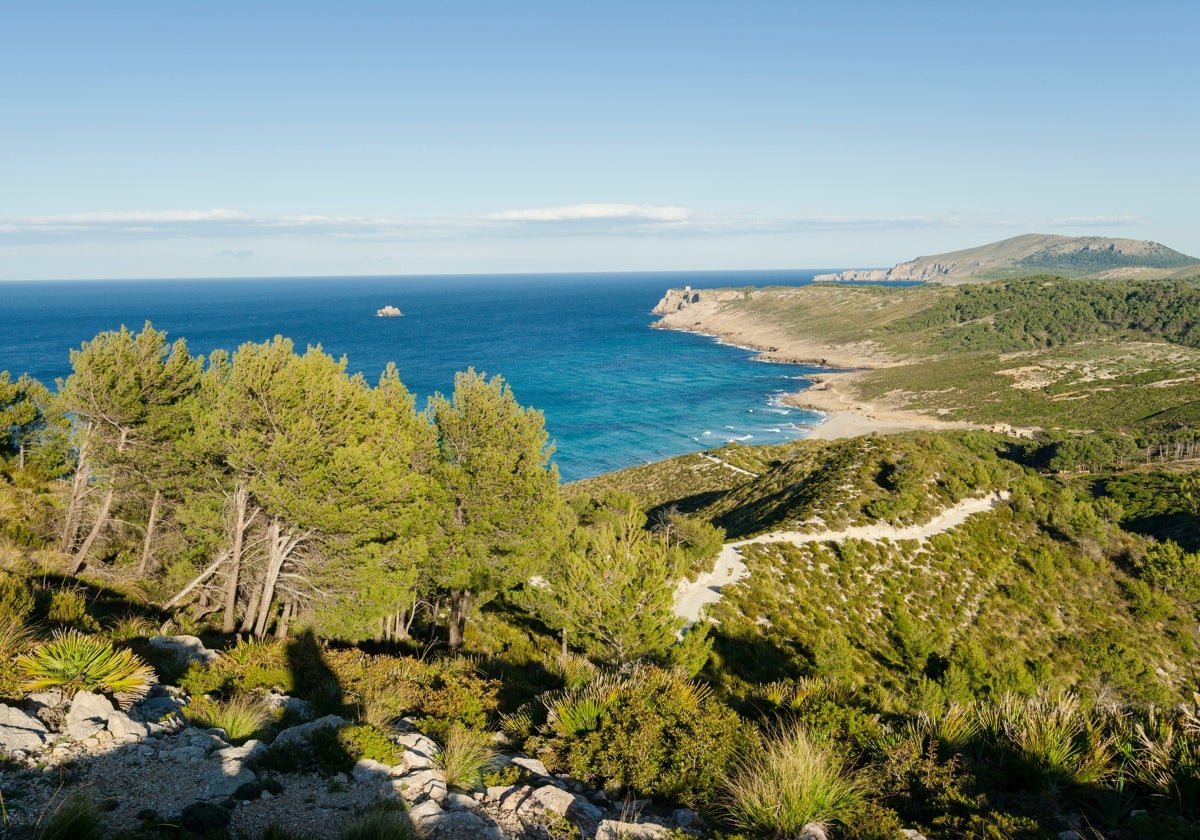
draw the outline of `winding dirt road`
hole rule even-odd
[[[814,532],[778,531],[760,535],[747,540],[726,543],[722,548],[711,572],[693,581],[681,582],[675,593],[674,613],[685,619],[689,626],[698,620],[704,608],[720,600],[722,588],[739,580],[749,572],[741,557],[741,547],[754,543],[791,542],[795,544],[818,542],[838,542],[848,539],[856,539],[870,542],[912,540],[923,541],[934,535],[948,531],[960,525],[974,514],[993,509],[1010,496],[1006,491],[983,497],[966,499],[944,510],[922,525],[899,527],[883,523],[851,527],[838,531],[829,530]]]

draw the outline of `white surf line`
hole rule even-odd
[[[716,464],[723,466],[735,472],[751,477],[757,478],[759,475],[740,468],[707,453],[701,452],[700,455]]]
[[[686,620],[685,630],[698,620],[703,609],[721,599],[721,590],[746,576],[749,572],[741,557],[741,547],[755,543],[791,542],[795,544],[819,542],[839,542],[850,538],[872,542],[910,540],[924,541],[937,534],[946,532],[962,524],[974,514],[993,509],[1010,496],[1006,490],[984,497],[970,498],[944,510],[922,525],[898,527],[882,523],[863,526],[854,526],[838,531],[828,530],[808,533],[791,531],[770,532],[749,539],[724,544],[714,564],[712,572],[700,576],[694,581],[682,581],[677,587],[674,600],[674,614]]]

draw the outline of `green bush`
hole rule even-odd
[[[179,679],[178,685],[193,696],[211,694],[231,695],[259,690],[277,690],[290,694],[296,692],[297,684],[289,664],[284,644],[273,640],[264,642],[239,639],[234,647],[222,653],[216,661],[211,663],[193,663]]]
[[[27,619],[34,609],[36,602],[32,589],[24,578],[5,572],[0,572],[0,618],[8,617],[20,621]]]
[[[314,729],[305,740],[292,740],[282,744],[272,744],[262,759],[263,767],[284,772],[298,772],[315,770],[325,775],[350,772],[357,760],[372,759],[393,766],[400,762],[403,749],[391,740],[387,734],[373,726],[359,723],[336,728],[331,726]]]
[[[78,629],[87,632],[97,632],[100,628],[99,624],[87,611],[87,600],[81,587],[65,587],[51,593],[46,615],[49,622],[62,627]]]
[[[157,679],[153,669],[128,650],[115,650],[111,643],[90,637],[72,629],[56,631],[52,640],[42,645],[31,653],[18,658],[17,666],[27,681],[21,685],[23,690],[29,692],[59,687],[70,696],[80,690],[96,691],[111,695],[124,708],[146,695]]]
[[[571,736],[547,730],[547,765],[598,786],[630,788],[637,793],[700,806],[714,802],[721,787],[724,770],[734,755],[747,750],[755,738],[750,727],[732,710],[710,696],[708,690],[672,672],[643,668],[621,682],[594,729]]]
[[[394,742],[387,732],[373,725],[362,723],[354,723],[338,729],[338,739],[348,754],[356,761],[363,759],[371,759],[390,765],[400,764],[403,748]]]

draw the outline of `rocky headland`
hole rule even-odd
[[[698,290],[686,287],[668,290],[651,312],[661,318],[652,325],[656,328],[680,330],[714,336],[723,342],[757,351],[759,359],[787,363],[804,364],[849,370],[885,367],[898,361],[871,341],[855,340],[834,343],[806,339],[745,304],[762,297],[763,289],[744,290],[726,289]],[[772,287],[771,298],[788,297],[793,290]]]

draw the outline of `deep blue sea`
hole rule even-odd
[[[776,443],[802,436],[820,415],[778,404],[779,395],[805,387],[804,375],[820,369],[750,361],[753,353],[695,334],[651,329],[651,310],[668,287],[681,286],[803,285],[818,271],[793,271],[461,276],[104,281],[0,282],[0,370],[32,375],[48,385],[70,373],[69,351],[103,331],[127,326],[137,332],[147,320],[173,338],[184,337],[194,355],[267,340],[278,334],[291,338],[301,352],[310,343],[336,357],[347,356],[349,371],[361,371],[372,384],[390,360],[422,407],[433,392],[451,392],[455,372],[469,367],[506,378],[520,403],[543,410],[563,480],[568,481],[738,440],[748,443]],[[400,307],[404,317],[380,318],[374,313],[385,304]]]

